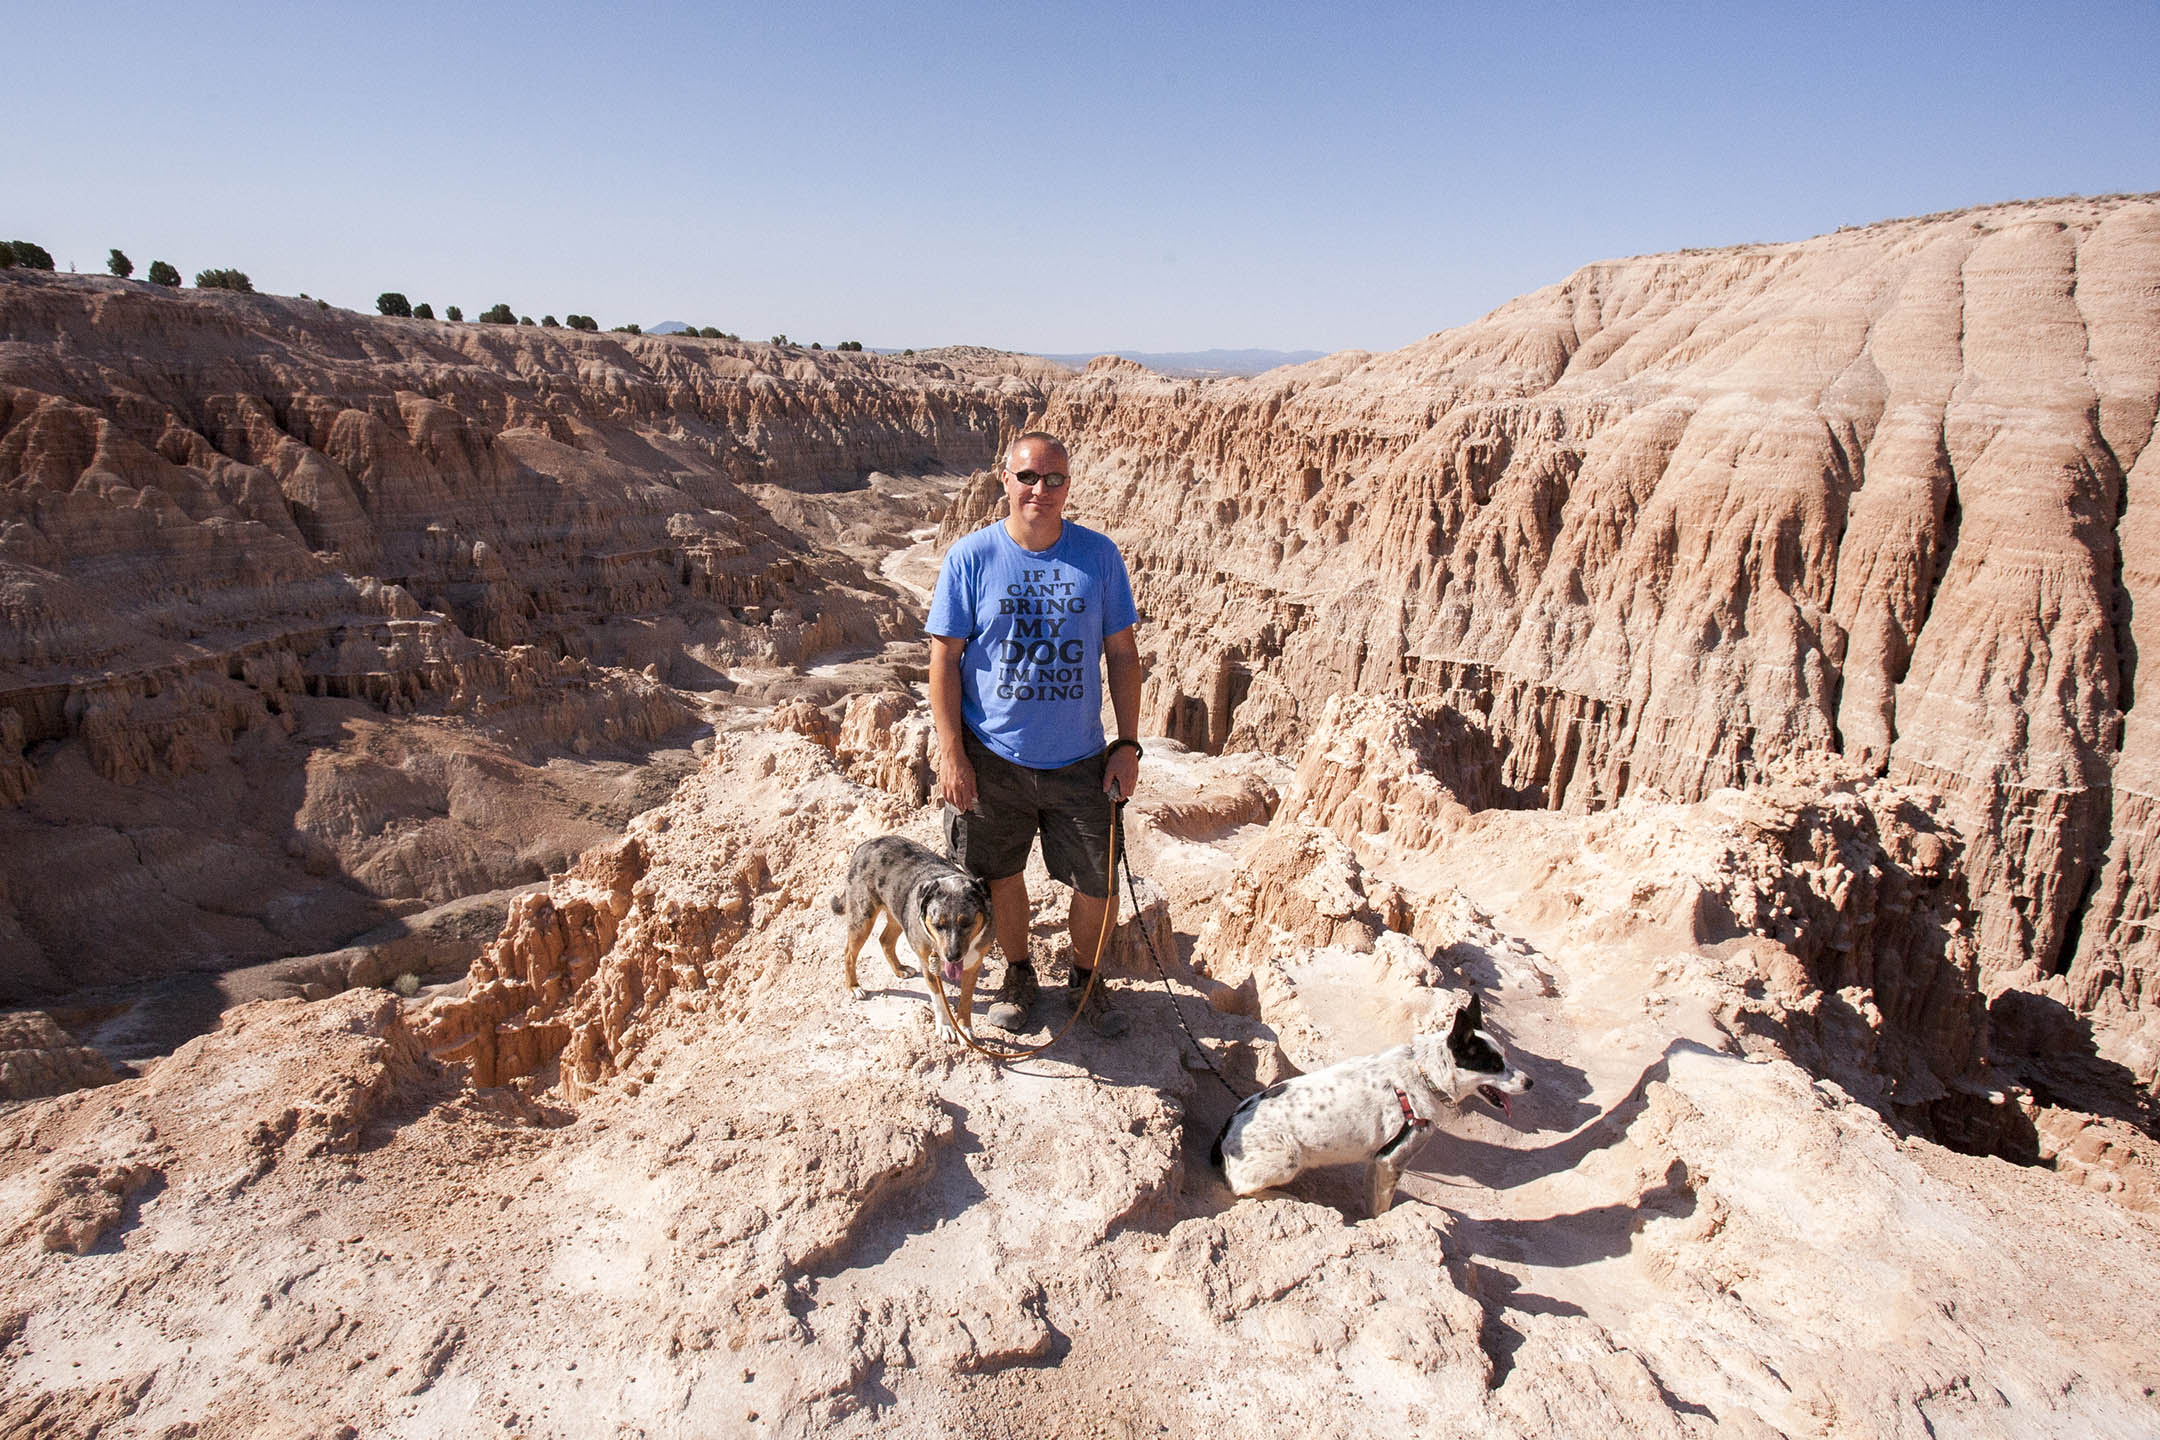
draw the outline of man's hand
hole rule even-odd
[[[1138,733],[1142,670],[1133,625],[1104,638],[1103,653],[1117,736],[1130,738]],[[1119,745],[1107,760],[1104,789],[1123,799],[1131,799],[1137,786],[1139,755],[1131,745]]]
[[[1130,746],[1121,746],[1108,759],[1105,769],[1104,790],[1117,798],[1130,800],[1136,790],[1139,766],[1138,756]]]
[[[975,772],[964,749],[960,668],[965,640],[933,635],[930,639],[929,696],[937,741],[937,793],[942,801],[964,812],[972,808],[977,797]]]
[[[938,765],[938,796],[947,804],[962,812],[971,810],[976,800],[976,777],[972,766],[961,746],[941,747]]]

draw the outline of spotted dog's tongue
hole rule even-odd
[[[1478,1089],[1478,1094],[1501,1109],[1506,1117],[1511,1119],[1511,1105],[1509,1096],[1492,1085],[1480,1085]]]
[[[958,960],[946,960],[943,965],[943,974],[946,981],[951,984],[957,986],[962,982],[962,966]]]

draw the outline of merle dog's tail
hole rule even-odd
[[[833,914],[840,915],[845,914],[845,904],[843,894],[835,893],[829,897],[829,906]]]

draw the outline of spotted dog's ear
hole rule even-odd
[[[1473,1032],[1483,1028],[1484,1022],[1480,997],[1472,991],[1467,1003],[1457,1011],[1450,1037],[1452,1042],[1464,1040]]]

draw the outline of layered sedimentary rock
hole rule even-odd
[[[2156,729],[2141,709],[2136,660],[2160,640],[2160,459],[2149,442],[2160,391],[2160,201],[2142,197],[2021,204],[1868,226],[1807,241],[1602,262],[1462,327],[1385,356],[1351,353],[1249,379],[1199,383],[1100,366],[1054,393],[1044,424],[1071,437],[1082,482],[1071,512],[1116,534],[1133,562],[1151,661],[1145,723],[1199,745],[1294,749],[1332,693],[1354,690],[1439,701],[1463,717],[1455,758],[1494,803],[1584,809],[1650,789],[1681,801],[1762,778],[1783,755],[1832,751],[1904,785],[1939,792],[1963,837],[1990,983],[2036,985],[2060,973],[2067,1002],[2130,1037],[2155,992]]]
[[[21,1100],[105,1084],[116,1078],[112,1068],[96,1050],[81,1044],[44,1014],[32,1011],[0,1015],[0,1101]]]
[[[814,620],[789,602],[817,592],[820,556],[744,494],[746,484],[818,490],[852,486],[872,470],[981,465],[1002,431],[1034,408],[1056,368],[987,353],[899,359],[509,327],[378,321],[266,297],[167,294],[118,283],[9,277],[0,321],[0,473],[9,477],[0,551],[9,568],[4,659],[27,686],[37,671],[150,670],[179,641],[201,653],[235,649],[235,636],[284,638],[310,688],[331,693],[429,683],[425,665],[378,667],[336,654],[349,619],[447,617],[474,640],[645,662],[634,639],[604,634],[610,623],[704,608],[754,631],[729,630],[744,646],[793,659],[786,628]],[[60,732],[67,699],[10,699],[30,744]]]
[[[0,856],[13,883],[0,893],[0,1000],[177,969],[215,968],[330,948],[415,906],[541,878],[602,834],[580,818],[613,809],[613,778],[542,773],[553,756],[629,762],[697,717],[677,687],[726,690],[731,666],[789,666],[809,655],[911,631],[907,600],[822,530],[858,490],[905,519],[875,471],[977,468],[1061,371],[1040,361],[969,350],[893,359],[706,341],[365,318],[314,303],[13,272],[0,285],[0,805]],[[435,721],[378,744],[375,718]]]

